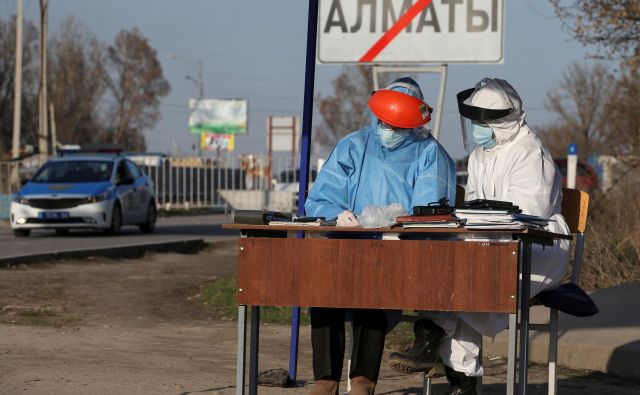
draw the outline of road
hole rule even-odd
[[[199,216],[185,216],[159,217],[155,233],[149,234],[141,233],[137,227],[124,227],[120,235],[114,236],[109,236],[97,231],[73,231],[66,235],[59,235],[51,230],[33,231],[29,238],[15,238],[7,222],[0,221],[0,260],[6,258],[27,255],[57,253],[75,250],[110,248],[134,245],[165,243],[199,239],[209,242],[237,236],[237,232],[224,231],[221,227],[222,224],[232,222],[232,216],[216,215],[203,215]]]

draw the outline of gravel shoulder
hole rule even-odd
[[[196,255],[155,254],[134,260],[92,259],[0,269],[0,393],[7,394],[235,394],[236,324],[205,308],[199,300],[199,292],[206,283],[235,272],[236,242],[219,242]],[[569,371],[561,371],[559,394],[640,394],[640,384],[621,380],[603,374]],[[288,367],[289,327],[264,325],[261,331],[260,370]],[[307,394],[312,383],[309,327],[302,327],[300,336],[299,387],[287,389],[260,387],[260,394]],[[383,363],[378,394],[420,394],[422,382],[421,376],[403,376],[392,371]],[[500,360],[486,361],[485,394],[503,394],[506,364]],[[546,369],[535,366],[531,370],[529,393],[546,394]],[[443,392],[446,386],[439,378],[434,385],[435,394]]]

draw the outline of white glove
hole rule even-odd
[[[340,226],[351,227],[356,227],[360,226],[360,224],[355,215],[351,212],[347,210],[345,210],[337,216],[336,226]]]

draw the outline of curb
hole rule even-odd
[[[93,257],[104,257],[114,259],[127,259],[140,258],[145,254],[151,252],[163,253],[172,252],[186,254],[196,254],[202,250],[208,244],[202,239],[191,239],[189,240],[143,244],[129,245],[113,247],[88,249],[38,254],[6,257],[0,259],[0,268],[14,265],[46,262]]]
[[[560,338],[558,344],[558,366],[566,367],[574,370],[597,371],[632,380],[640,380],[640,348],[636,345],[613,348],[597,344],[565,342]],[[530,337],[529,352],[529,362],[548,365],[548,334],[540,334]],[[485,336],[483,343],[483,357],[506,359],[508,346],[508,341],[499,334],[494,340]]]
[[[640,289],[639,285],[628,284],[598,291],[604,294],[592,293],[595,302],[601,309],[601,313],[593,317],[574,317],[559,312],[559,331],[557,365],[576,370],[597,371],[632,380],[640,380],[640,331],[638,331],[638,314],[632,310],[635,305],[635,289]],[[548,332],[531,330],[529,336],[529,362],[545,365],[548,363]],[[502,331],[493,338],[484,336],[483,341],[483,357],[493,357],[506,358],[508,347],[507,331]],[[548,323],[548,309],[534,306],[531,310],[531,323]],[[613,303],[628,313],[625,320],[610,318],[620,313],[610,310]]]

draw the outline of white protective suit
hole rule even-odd
[[[470,98],[472,106],[491,109],[516,109],[512,114],[488,124],[494,131],[496,146],[490,149],[477,148],[471,153],[468,164],[468,177],[465,200],[484,199],[508,201],[520,207],[523,213],[549,218],[548,231],[561,234],[569,234],[569,229],[561,213],[562,191],[562,176],[549,153],[538,138],[527,126],[519,95],[506,81],[497,79],[483,79]],[[482,339],[480,335],[493,336],[508,326],[508,315],[493,313],[470,313],[424,312],[422,315],[432,320],[444,329],[447,336],[439,349],[440,355],[446,365],[469,376],[480,376],[483,372],[478,356]],[[567,271],[569,240],[556,240],[553,246],[532,245],[531,298],[544,290],[558,287]]]

